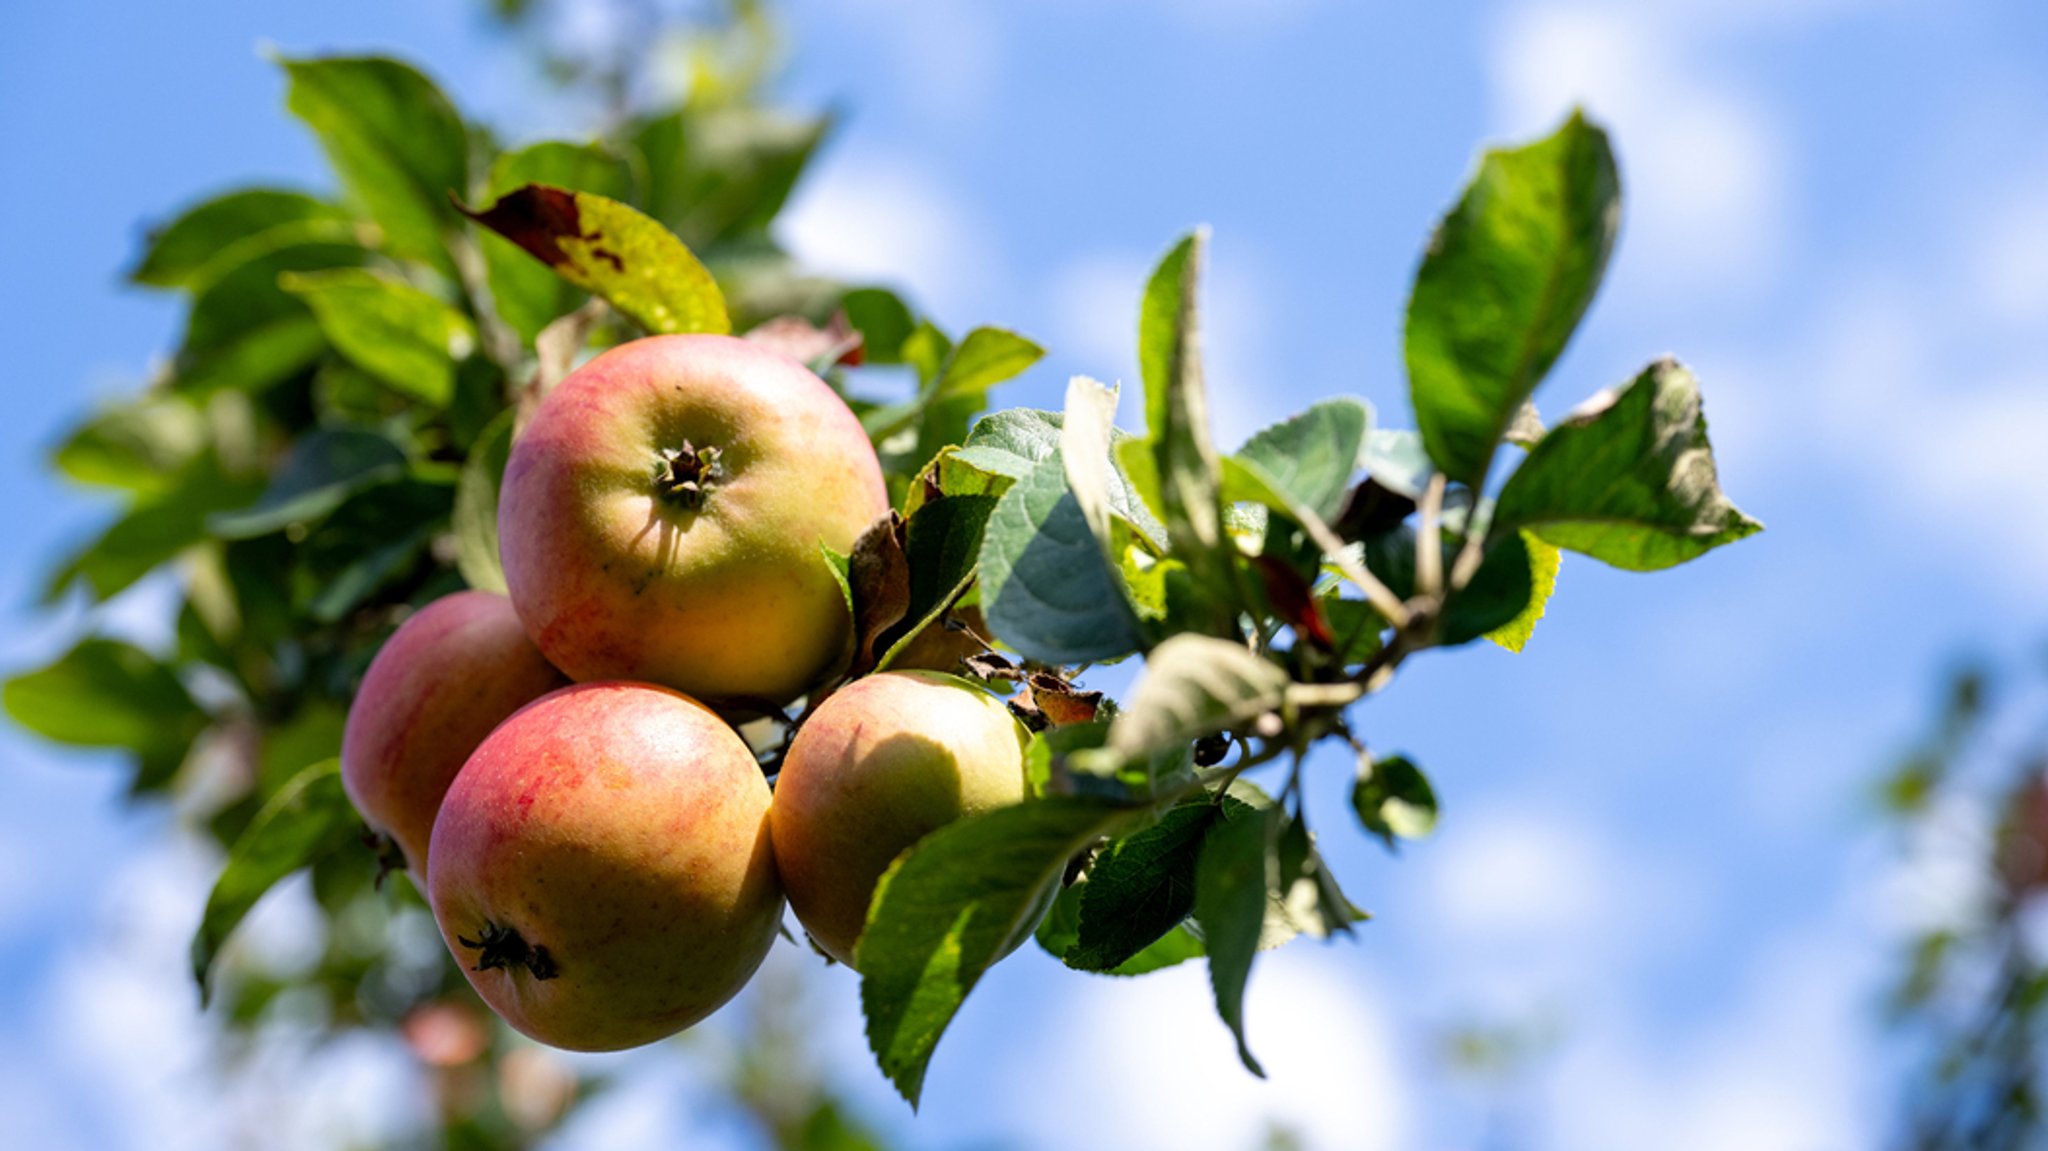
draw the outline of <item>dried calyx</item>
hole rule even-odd
[[[679,447],[660,449],[654,468],[654,481],[657,495],[664,500],[687,509],[694,509],[700,506],[716,474],[720,450],[711,446],[698,447],[686,439]]]
[[[488,922],[482,928],[479,939],[473,940],[465,936],[458,936],[458,943],[479,953],[473,969],[477,971],[523,967],[537,980],[554,979],[559,973],[557,966],[545,947],[530,944],[513,928]]]

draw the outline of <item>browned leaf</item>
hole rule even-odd
[[[848,575],[855,607],[854,656],[848,678],[866,674],[873,669],[885,647],[880,642],[884,634],[903,620],[910,605],[910,575],[905,546],[907,528],[905,518],[893,510],[873,522],[856,541],[851,552]]]
[[[851,328],[844,311],[835,313],[822,329],[801,316],[787,315],[768,320],[745,333],[745,339],[787,356],[818,372],[836,365],[858,366],[865,359],[861,334]]]
[[[1273,557],[1261,555],[1254,560],[1268,599],[1277,618],[1289,625],[1302,639],[1326,650],[1334,648],[1335,640],[1307,581],[1291,566]]]

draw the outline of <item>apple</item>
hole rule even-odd
[[[957,819],[1024,800],[1024,750],[1031,736],[998,699],[962,678],[931,671],[892,671],[862,678],[833,693],[803,722],[782,764],[769,817],[774,847],[790,906],[822,951],[851,966],[875,886],[892,862],[921,838]]]
[[[395,840],[415,876],[424,877],[429,838],[443,795],[471,753],[497,725],[524,705],[568,682],[532,644],[507,598],[480,591],[463,591],[437,599],[408,618],[384,644],[368,668],[346,719],[341,752],[342,777],[346,792],[366,821]]]
[[[889,509],[881,467],[860,422],[826,383],[793,360],[744,340],[709,334],[643,338],[611,349],[573,373],[543,399],[510,452],[499,505],[500,546],[510,596],[538,647],[574,680],[623,679],[663,683],[710,703],[752,700],[787,701],[814,685],[846,651],[851,627],[842,592],[820,555],[821,543],[845,554],[865,527]]]
[[[576,1051],[616,1050],[654,1042],[698,1022],[736,994],[760,964],[777,934],[784,906],[767,825],[770,791],[758,764],[740,737],[711,710],[681,693],[644,683],[602,682],[563,687],[520,710],[483,741],[449,790],[435,824],[428,859],[427,897],[448,946],[479,995],[515,1029],[545,1044]]]

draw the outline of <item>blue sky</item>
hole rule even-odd
[[[1700,373],[1727,489],[1769,532],[1663,576],[1628,576],[1573,557],[1529,650],[1422,657],[1361,718],[1376,745],[1407,749],[1432,770],[1446,811],[1440,833],[1391,860],[1351,832],[1337,801],[1347,764],[1317,760],[1326,846],[1352,895],[1378,915],[1353,944],[1298,944],[1262,959],[1248,1013],[1271,1083],[1242,1076],[1196,969],[1121,984],[1068,973],[1034,953],[996,969],[938,1053],[922,1118],[910,1123],[866,1064],[850,982],[818,974],[809,990],[833,1068],[866,1107],[919,1147],[1070,1145],[1084,1129],[1122,1146],[1238,1147],[1276,1118],[1321,1147],[1484,1147],[1495,1098],[1444,1075],[1440,1031],[1470,1021],[1547,1030],[1551,1045],[1501,1102],[1519,1148],[1855,1148],[1877,1141],[1890,1099],[1872,1010],[1893,934],[1966,896],[1935,843],[1905,867],[1871,828],[1867,780],[1914,734],[1941,668],[1964,650],[2020,659],[2048,632],[2048,120],[2048,9],[2019,0],[1766,0],[1395,4],[1310,0],[1004,4],[807,0],[793,5],[792,99],[843,104],[851,115],[787,219],[786,239],[827,270],[898,278],[953,328],[997,321],[1041,338],[1053,355],[1000,399],[1054,407],[1070,371],[1130,380],[1135,296],[1150,261],[1192,223],[1214,225],[1210,370],[1225,444],[1325,394],[1358,393],[1405,426],[1398,337],[1402,298],[1421,243],[1485,142],[1541,131],[1579,100],[1614,130],[1628,198],[1623,237],[1603,295],[1538,401],[1549,417],[1669,351]],[[0,492],[15,540],[0,574],[0,659],[21,666],[90,621],[32,614],[38,559],[92,531],[104,509],[41,474],[40,451],[96,397],[125,392],[171,344],[176,309],[118,285],[143,221],[243,179],[317,184],[325,177],[256,47],[386,49],[412,56],[513,139],[563,128],[539,113],[515,59],[456,4],[266,5],[19,6],[0,83],[0,209],[12,221],[1,297]],[[211,861],[161,842],[162,814],[124,809],[109,767],[7,734],[0,786],[0,1108],[44,1147],[161,1146],[165,1129],[200,1147],[291,1083],[290,1129],[312,1140],[401,1120],[418,1103],[391,1051],[369,1042],[307,1064],[288,1051],[251,1085],[211,1085],[199,1070],[208,1039],[178,972]],[[692,1112],[687,1071],[665,1053],[616,1061],[625,1084],[564,1140],[593,1148],[680,1126],[731,1144]],[[102,622],[146,636],[159,627],[146,589]],[[290,897],[269,908],[257,933],[289,951]]]

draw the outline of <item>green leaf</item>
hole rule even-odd
[[[476,332],[467,317],[422,290],[389,275],[364,269],[337,269],[323,272],[286,274],[279,279],[281,287],[307,301],[329,343],[356,364],[394,390],[436,408],[445,408],[454,397],[457,361],[466,358],[476,346]]]
[[[1257,465],[1283,491],[1327,521],[1341,510],[1371,422],[1371,409],[1361,400],[1344,397],[1319,402],[1300,414],[1258,432],[1236,453],[1239,460]]]
[[[1525,530],[1522,534],[1531,564],[1532,595],[1522,612],[1509,622],[1487,633],[1486,638],[1506,649],[1518,653],[1523,650],[1532,635],[1538,621],[1544,616],[1548,601],[1554,591],[1561,563],[1561,551]]]
[[[73,481],[143,494],[162,491],[177,481],[178,473],[206,447],[207,429],[203,415],[186,397],[153,391],[117,405],[102,408],[73,430],[52,453],[51,464]]]
[[[1223,530],[1220,464],[1211,440],[1198,327],[1198,285],[1207,242],[1206,228],[1187,236],[1163,259],[1148,284],[1141,307],[1139,345],[1149,439],[1152,443],[1161,507],[1172,554],[1186,565],[1199,602],[1208,617],[1203,630],[1219,636],[1236,632],[1237,601],[1231,544]]]
[[[993,496],[956,496],[925,503],[907,520],[905,553],[909,565],[910,587],[909,607],[904,618],[909,623],[878,661],[876,670],[887,670],[920,634],[939,621],[975,578],[986,526],[998,502]]]
[[[352,235],[353,223],[341,208],[301,192],[251,187],[222,195],[191,207],[167,225],[152,231],[141,259],[128,276],[132,282],[167,288],[195,288],[207,284],[221,272],[254,254],[244,245],[279,246],[275,236],[289,236],[299,239],[346,239]]]
[[[207,537],[208,519],[214,514],[244,506],[262,490],[259,479],[224,474],[210,452],[164,480],[168,486],[139,499],[99,536],[67,560],[51,579],[47,593],[52,599],[82,579],[95,601],[105,601]]]
[[[934,380],[926,390],[930,399],[937,400],[971,395],[982,396],[992,387],[1019,375],[1044,357],[1044,348],[1016,333],[993,327],[978,327],[969,332],[952,351]]]
[[[1144,642],[1117,573],[1108,566],[1074,494],[1068,488],[1063,463],[1057,454],[1036,464],[1000,498],[987,524],[980,559],[982,607],[988,625],[1000,639],[1028,658],[1054,664],[1071,664],[1120,658],[1138,650]]]
[[[765,234],[814,152],[832,128],[832,117],[795,117],[748,104],[718,107],[688,107],[648,120],[635,132],[634,143],[644,159],[648,180],[647,210],[693,245],[706,246],[747,235]]]
[[[382,57],[329,57],[281,60],[289,78],[288,109],[312,129],[347,192],[383,231],[385,248],[396,255],[426,262],[452,275],[453,269],[444,239],[459,222],[450,197],[468,194],[468,133],[457,110],[430,79],[403,63]]]
[[[841,297],[840,306],[850,325],[862,335],[864,361],[869,364],[886,365],[903,363],[903,344],[916,327],[916,320],[905,303],[893,292],[886,289],[869,287],[850,290]]]
[[[1407,313],[1405,357],[1417,422],[1431,457],[1450,479],[1482,488],[1497,449],[1520,410],[1566,345],[1599,286],[1619,224],[1619,181],[1606,133],[1575,112],[1555,134],[1524,147],[1487,152],[1460,201],[1439,224],[1418,271]]]
[[[1104,566],[1113,572],[1121,572],[1121,549],[1113,517],[1118,495],[1126,507],[1136,506],[1127,487],[1117,474],[1112,452],[1115,438],[1114,417],[1118,399],[1117,392],[1085,376],[1070,379],[1062,425],[1060,457],[1064,465],[1067,484],[1090,531],[1098,543]],[[1111,581],[1121,598],[1118,602],[1136,619],[1129,591],[1120,578]]]
[[[183,339],[174,365],[178,390],[201,395],[227,389],[255,393],[309,368],[327,347],[324,334],[305,302],[283,290],[279,281],[284,274],[360,266],[368,254],[356,245],[320,242],[292,244],[266,251],[222,274],[195,297],[188,315]]]
[[[732,329],[722,292],[709,272],[684,243],[657,221],[620,202],[604,196],[533,183],[510,192],[471,218],[521,247],[569,283],[602,297],[649,333],[730,333]]]
[[[1266,924],[1269,888],[1273,886],[1272,853],[1279,808],[1247,806],[1229,813],[1207,833],[1197,864],[1194,912],[1209,960],[1210,979],[1218,1013],[1235,1036],[1240,1057],[1247,1069],[1263,1079],[1265,1073],[1246,1045],[1244,1030],[1244,994]]]
[[[304,610],[320,623],[335,623],[414,566],[434,537],[448,525],[455,493],[454,484],[438,479],[407,476],[394,481],[372,485],[354,493],[308,536],[297,552],[294,593]]]
[[[634,176],[625,161],[600,144],[545,141],[500,156],[491,167],[486,192],[493,201],[528,184],[541,184],[627,201],[631,196]],[[489,232],[480,237],[492,298],[501,317],[529,346],[549,323],[581,306],[585,295],[501,236]]]
[[[263,895],[287,876],[319,859],[348,847],[361,834],[362,825],[343,791],[338,760],[328,760],[305,769],[268,801],[232,846],[224,871],[216,882],[191,945],[192,970],[204,1000],[211,992],[211,969],[227,939]]]
[[[1761,525],[1738,510],[1720,490],[1697,384],[1691,373],[1673,360],[1660,360],[1615,393],[1604,393],[1546,434],[1504,486],[1494,516],[1494,531],[1525,529],[1552,545],[1577,551],[1626,570],[1647,571],[1670,567],[1760,531]]]
[[[0,700],[11,719],[45,738],[76,746],[125,748],[147,755],[153,752],[181,752],[206,724],[208,719],[170,668],[134,645],[103,638],[87,638],[48,666],[12,677],[0,690]]]
[[[869,1042],[881,1069],[915,1108],[931,1055],[943,1032],[985,970],[1029,935],[1072,855],[1132,817],[1130,809],[1095,799],[1059,797],[1029,801],[957,821],[930,835],[894,863],[878,885],[856,955]]]
[[[472,588],[504,594],[507,590],[499,552],[498,521],[499,491],[512,440],[515,413],[509,410],[496,417],[482,433],[464,463],[458,480],[452,522],[457,567]]]
[[[828,570],[832,574],[842,592],[850,619],[855,615],[855,609],[850,572],[851,559],[849,555],[838,552],[821,541],[819,547],[821,558]]]
[[[1279,837],[1276,852],[1277,884],[1269,896],[1267,938],[1285,935],[1271,946],[1303,934],[1323,940],[1337,934],[1352,935],[1354,924],[1371,917],[1344,894],[1317,847],[1304,817],[1298,814],[1288,820]],[[1285,926],[1276,931],[1276,920]]]
[[[1069,967],[1093,971],[1112,971],[1125,965],[1179,926],[1194,911],[1197,862],[1203,840],[1236,800],[1202,795],[1167,810],[1158,823],[1112,842],[1097,855],[1079,895],[1075,941],[1061,957]]]
[[[1333,595],[1318,597],[1317,603],[1336,641],[1334,650],[1341,663],[1348,665],[1367,661],[1383,647],[1382,635],[1388,625],[1386,619],[1363,600],[1341,598]]]
[[[1231,641],[1185,633],[1168,638],[1146,655],[1146,666],[1113,725],[1108,746],[1113,753],[1128,760],[1189,744],[1205,735],[1229,729],[1283,706],[1290,679],[1278,666]]]
[[[214,534],[227,539],[252,538],[326,516],[356,492],[400,475],[406,467],[406,454],[398,444],[382,434],[360,429],[319,429],[298,440],[261,497],[246,509],[213,515],[208,522]]]
[[[1481,565],[1469,584],[1449,599],[1437,627],[1435,641],[1438,646],[1458,646],[1514,624],[1536,601],[1535,564],[1522,534],[1494,532],[1483,547]],[[1415,556],[1417,541],[1414,528],[1406,525],[1364,541],[1365,565],[1398,597],[1405,600],[1415,594]],[[1445,571],[1453,565],[1464,536],[1447,528],[1442,539]]]
[[[1359,465],[1380,485],[1411,500],[1421,500],[1430,479],[1436,472],[1420,434],[1414,431],[1374,428],[1369,433],[1361,450]]]
[[[1355,813],[1366,830],[1379,837],[1391,850],[1397,838],[1411,839],[1425,837],[1435,828],[1438,815],[1437,800],[1429,781],[1417,766],[1405,756],[1373,757],[1361,754],[1358,775],[1353,787],[1352,802]]]

